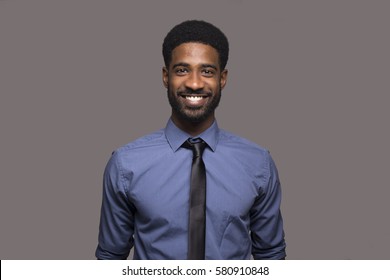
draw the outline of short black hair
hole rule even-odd
[[[184,43],[195,42],[202,43],[210,46],[217,50],[219,57],[219,61],[221,70],[225,69],[228,60],[229,50],[229,44],[227,38],[222,31],[210,23],[200,20],[189,20],[181,23],[172,28],[165,37],[162,50],[165,64],[166,67],[168,67],[171,61],[172,57],[172,51],[178,46]]]

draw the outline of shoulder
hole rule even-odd
[[[163,129],[162,129],[141,137],[122,146],[118,148],[113,151],[111,156],[109,162],[115,162],[119,167],[126,166],[131,162],[135,163],[146,157],[147,158],[155,154],[160,152],[165,149],[168,144],[166,139],[165,134]]]
[[[167,145],[166,137],[162,129],[139,138],[120,147],[113,151],[105,167],[104,176],[105,185],[110,186],[119,186],[123,183],[125,187],[133,176],[133,171],[137,169],[138,166],[145,165],[145,161],[155,156],[157,151],[161,151],[165,149],[164,145]]]
[[[269,150],[262,146],[247,139],[230,132],[224,130],[220,130],[219,141],[218,146],[219,152],[224,154],[227,160],[232,160],[232,159],[250,173],[259,179],[261,183],[260,185],[265,185],[275,171],[275,167]]]
[[[163,145],[167,143],[163,128],[159,130],[151,133],[141,137],[122,146],[114,150],[113,154],[124,154],[135,151],[139,150],[146,149],[157,146]]]
[[[221,129],[220,128],[219,139],[219,143],[223,147],[224,147],[237,150],[246,151],[251,153],[255,153],[257,155],[261,155],[265,156],[269,155],[269,150],[260,145],[245,138],[225,130]]]

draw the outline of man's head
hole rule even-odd
[[[172,119],[181,129],[188,130],[188,127],[197,127],[200,131],[207,128],[214,120],[214,112],[219,103],[221,96],[221,91],[226,84],[227,76],[227,71],[225,68],[228,57],[228,42],[224,34],[218,29],[212,25],[203,21],[186,21],[176,26],[169,32],[164,41],[163,48],[163,52],[165,63],[165,67],[163,67],[163,81],[164,85],[168,90],[168,97],[172,110]]]
[[[226,37],[222,31],[210,23],[204,21],[196,20],[189,20],[181,23],[175,26],[166,36],[163,43],[163,54],[165,65],[168,69],[172,56],[172,51],[178,46],[184,43],[194,42],[201,43],[208,45],[214,48],[218,52],[219,56],[220,69],[223,70],[225,69],[228,59],[229,53],[229,45],[228,41]]]

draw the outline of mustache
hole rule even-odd
[[[206,95],[208,96],[212,95],[212,92],[203,90],[203,89],[194,90],[192,89],[187,89],[183,90],[178,90],[177,93],[179,95]]]

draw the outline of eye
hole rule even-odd
[[[205,68],[207,69],[203,69],[202,72],[203,76],[207,77],[211,77],[214,76],[215,72],[215,70],[213,69]]]
[[[186,75],[184,74],[188,73],[188,69],[184,68],[176,68],[175,71],[176,74],[179,75]]]

